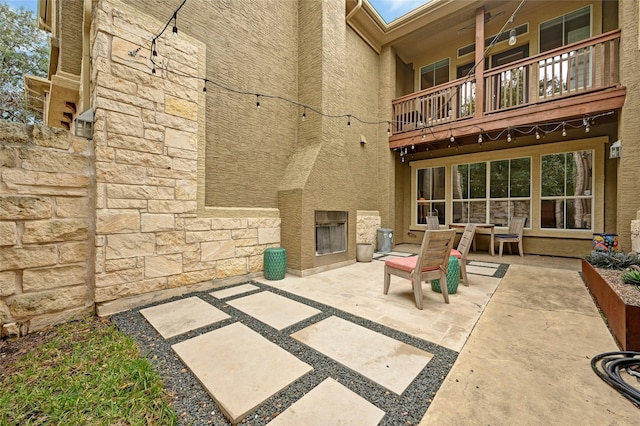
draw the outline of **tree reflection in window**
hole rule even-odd
[[[541,228],[566,229],[592,229],[593,181],[592,171],[593,161],[593,151],[576,151],[542,156],[541,191]]]

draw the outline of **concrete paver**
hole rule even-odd
[[[267,425],[274,426],[322,426],[333,425],[374,426],[378,424],[385,412],[331,378],[327,378],[307,394],[292,405]]]
[[[252,284],[242,284],[244,285],[235,286],[230,288],[219,290],[209,293],[212,296],[218,299],[222,299],[241,294],[260,289],[258,287]]]
[[[234,424],[240,421],[265,400],[310,371],[312,367],[241,323],[234,323],[227,326],[173,345],[174,350],[202,384],[224,413]]]
[[[140,310],[140,312],[149,322],[164,338],[169,338],[228,318],[230,316],[197,297],[189,297],[160,305]]]
[[[399,395],[406,389],[432,358],[432,354],[337,317],[330,317],[291,335],[295,339],[322,353]]]
[[[264,323],[269,325],[278,330],[281,330],[303,320],[311,317],[321,312],[317,309],[270,292],[264,291],[229,301],[228,304],[240,310]]]

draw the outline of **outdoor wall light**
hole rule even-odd
[[[615,140],[610,147],[610,153],[609,157],[610,159],[619,158],[621,157],[621,140]]]
[[[511,46],[515,45],[517,41],[516,32],[515,28],[510,29],[508,44]]]
[[[93,136],[94,117],[94,113],[93,108],[89,108],[89,109],[81,113],[74,121],[74,132],[75,136],[83,137],[83,138],[91,140]]]

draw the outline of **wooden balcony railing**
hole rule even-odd
[[[615,30],[595,37],[485,71],[481,80],[484,84],[484,114],[493,114],[511,109],[595,91],[619,85],[619,50],[620,30]],[[475,96],[476,76],[470,76],[402,97],[393,101],[393,123],[392,130],[394,134],[407,132],[425,127],[448,123],[459,120],[475,117]]]

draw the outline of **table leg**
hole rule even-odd
[[[490,246],[490,252],[491,256],[494,256],[494,229],[493,227],[489,230],[491,231]]]

